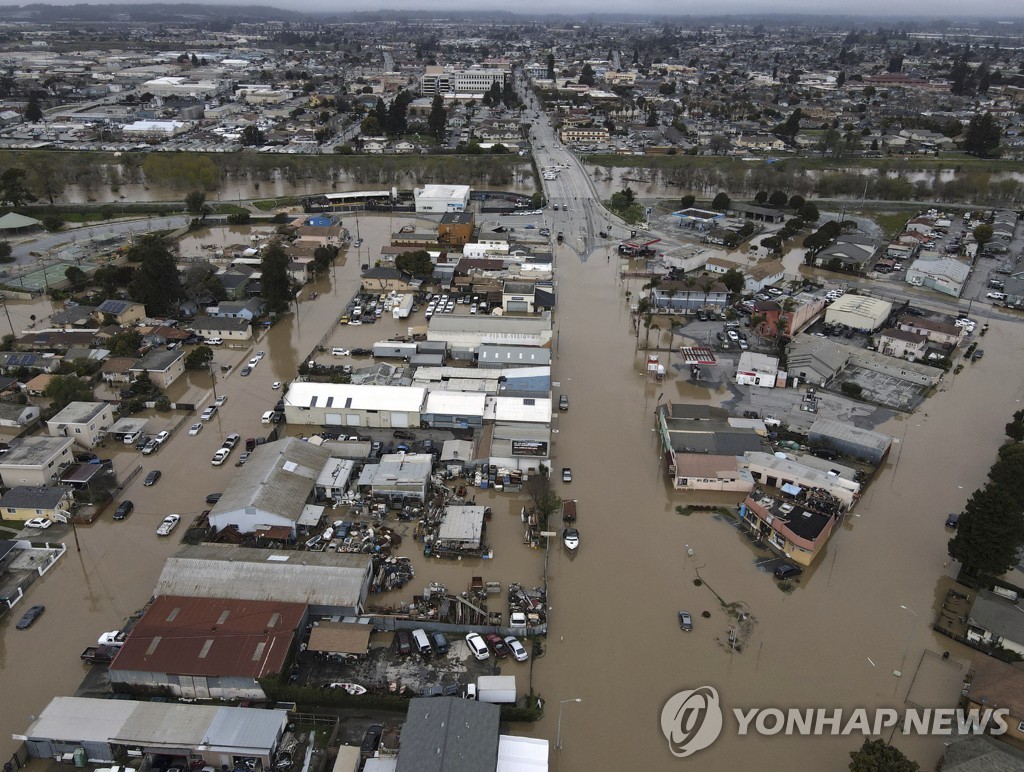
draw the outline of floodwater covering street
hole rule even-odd
[[[568,246],[556,248],[557,306],[553,391],[570,395],[572,410],[553,417],[553,465],[572,467],[573,483],[556,485],[560,496],[578,499],[581,547],[574,561],[552,543],[548,565],[550,630],[545,655],[532,662],[532,687],[547,703],[543,721],[515,726],[513,732],[550,739],[556,770],[701,769],[785,768],[797,763],[814,770],[843,770],[862,737],[738,737],[731,709],[760,707],[903,708],[912,687],[915,703],[954,706],[968,659],[980,655],[930,631],[942,596],[938,582],[957,570],[947,559],[944,521],[983,481],[1003,436],[1003,426],[1024,397],[1018,366],[1024,344],[1017,321],[994,320],[985,340],[986,358],[947,380],[916,414],[899,416],[876,428],[897,438],[889,459],[812,569],[787,594],[758,563],[768,557],[721,514],[676,514],[676,505],[692,503],[734,507],[739,494],[680,494],[671,490],[657,444],[653,415],[658,402],[690,400],[718,404],[731,395],[688,382],[689,370],[672,360],[664,382],[646,381],[616,258],[598,250],[583,262]],[[136,511],[122,523],[106,515],[78,531],[79,553],[70,531],[60,537],[70,548],[60,564],[30,588],[27,600],[48,610],[29,631],[16,631],[11,616],[0,626],[0,754],[5,758],[16,746],[12,740],[54,695],[73,694],[85,673],[77,654],[147,601],[166,557],[174,551],[183,528],[168,540],[153,533],[164,514],[177,511],[187,521],[204,508],[205,494],[224,490],[234,466],[212,467],[206,461],[227,433],[263,434],[259,416],[280,396],[269,384],[294,378],[296,366],[329,331],[327,345],[364,346],[422,323],[424,318],[334,329],[335,320],[358,286],[359,270],[396,229],[397,218],[361,216],[360,233],[366,244],[301,293],[295,314],[268,330],[251,348],[217,350],[216,365],[238,364],[258,349],[269,354],[248,378],[217,370],[217,393],[230,396],[220,413],[194,438],[185,431],[193,416],[165,414],[154,420],[182,423],[160,453],[144,457],[120,447],[114,456],[118,471],[163,469],[164,479],[147,489],[137,475],[122,495],[135,501]],[[482,490],[477,500],[495,508],[488,530],[494,561],[426,562],[414,541],[402,550],[415,559],[417,579],[401,591],[371,598],[369,603],[396,605],[435,580],[459,592],[473,573],[529,586],[542,583],[545,553],[523,545],[518,514],[523,498]],[[718,689],[727,718],[720,739],[692,760],[674,759],[659,726],[662,706],[676,692],[705,685]],[[905,739],[897,733],[894,743],[928,769],[942,753],[943,737]],[[9,303],[14,329],[25,329],[29,314],[49,314],[48,301]],[[746,615],[734,646],[724,604]],[[209,375],[191,374],[188,387],[209,401]],[[683,608],[693,615],[694,632],[681,632],[676,615]],[[554,748],[560,713],[562,749]],[[293,436],[313,427],[290,427]]]

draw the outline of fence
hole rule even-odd
[[[369,616],[375,628],[382,631],[411,630],[423,628],[428,628],[432,631],[437,631],[459,635],[464,635],[470,632],[476,632],[481,634],[496,633],[503,637],[510,635],[524,637],[547,635],[546,625],[530,628],[493,626],[485,625],[466,625],[428,621],[403,619],[391,616]]]

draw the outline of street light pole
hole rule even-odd
[[[901,662],[900,669],[892,671],[895,677],[902,677],[902,671],[905,666],[906,660],[909,652],[909,648],[913,632],[913,620],[911,620],[911,626],[909,630],[906,643]],[[901,604],[900,609],[910,612],[915,618],[919,615],[907,606],[902,604]]]
[[[559,704],[559,713],[557,725],[556,742],[556,749],[561,751],[562,747],[560,729],[561,729],[562,709],[565,703],[570,702],[582,703],[582,698],[568,698],[570,699],[561,700]]]

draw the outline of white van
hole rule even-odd
[[[274,414],[274,410],[269,410],[262,414],[261,421],[264,424],[270,424],[272,420]]]
[[[430,656],[433,652],[432,648],[426,633],[424,629],[416,629],[412,631],[412,638],[417,651],[423,656]]]
[[[130,445],[135,443],[139,438],[141,434],[141,431],[136,431],[131,433],[124,436],[123,443],[126,445]]]

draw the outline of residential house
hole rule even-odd
[[[249,341],[253,338],[251,325],[246,319],[238,317],[234,318],[218,318],[206,316],[199,316],[192,322],[192,328],[195,333],[206,338],[220,338],[224,340],[239,341]]]
[[[834,270],[845,270],[853,272],[858,272],[871,261],[874,256],[878,246],[872,239],[856,235],[842,234],[831,243],[817,253],[814,259],[814,265]]]
[[[967,626],[967,636],[968,641],[1004,649],[1024,657],[1024,612],[1013,602],[987,590],[980,590],[971,609],[968,613]]]
[[[97,307],[86,305],[78,305],[76,306],[67,306],[61,310],[51,314],[49,321],[51,326],[64,329],[68,327],[83,328],[97,327]]]
[[[64,518],[72,506],[74,499],[71,490],[58,486],[13,486],[0,499],[0,511],[3,519],[23,522],[38,517],[45,517],[53,519],[56,514]]]
[[[211,306],[206,309],[207,316],[217,318],[243,319],[250,322],[262,314],[266,304],[260,298],[253,298],[243,301],[222,301],[216,306]]]
[[[49,374],[42,374],[36,376],[24,384],[24,391],[31,397],[41,397],[50,383],[56,376]]]
[[[888,328],[880,332],[876,338],[877,350],[886,355],[915,361],[925,356],[927,352],[929,342],[927,337],[914,332],[893,328]]]
[[[152,381],[158,388],[166,389],[184,373],[184,351],[180,349],[153,349],[129,368],[129,377],[131,381],[136,381],[143,372],[147,373]]]
[[[959,342],[963,334],[963,329],[953,324],[926,317],[913,316],[908,314],[900,317],[897,323],[898,329],[922,335],[932,343],[949,349],[956,346]]]
[[[230,268],[223,273],[217,274],[216,277],[221,283],[228,299],[235,300],[243,298],[247,296],[247,289],[249,284],[253,279],[254,270],[248,266],[241,265],[237,265]]]
[[[982,657],[972,658],[971,667],[972,675],[966,696],[969,709],[975,709],[979,711],[1002,709],[1008,711],[1005,720],[1008,728],[1003,738],[1013,739],[1019,742],[1024,741],[1024,670],[1019,663],[1011,664],[992,657]]]
[[[46,422],[50,436],[59,437],[70,437],[81,447],[92,449],[105,437],[108,429],[113,423],[113,410],[110,404],[103,402],[72,402]]]
[[[12,487],[20,485],[37,486],[45,486],[53,484],[59,477],[62,468],[74,462],[72,450],[73,442],[72,438],[36,436],[17,439],[11,442],[8,452],[0,457],[0,480],[5,487]]]
[[[12,402],[0,401],[0,426],[22,428],[31,424],[40,418],[40,407],[29,404],[19,404]]]
[[[745,269],[744,274],[744,292],[753,293],[784,280],[785,270],[781,260],[767,260]]]
[[[100,369],[100,375],[103,381],[113,384],[118,383],[122,384],[129,383],[131,379],[130,374],[130,370],[137,360],[133,357],[112,357],[104,361]]]
[[[7,373],[13,373],[19,370],[27,370],[46,373],[54,371],[60,366],[61,358],[52,355],[31,353],[5,352],[0,352],[0,371]]]
[[[132,301],[107,299],[97,307],[97,312],[101,315],[110,315],[120,326],[128,326],[145,318],[146,314],[144,305]]]
[[[422,284],[421,280],[410,274],[394,268],[376,267],[363,272],[361,280],[361,290],[365,292],[380,293],[385,293],[393,291],[401,293],[418,291]]]

